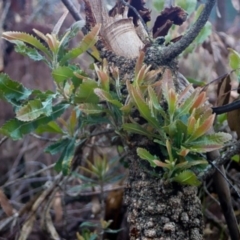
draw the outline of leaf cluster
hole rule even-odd
[[[48,147],[45,151],[54,154],[61,152],[60,158],[56,164],[56,169],[67,175],[71,170],[75,148],[84,144],[89,137],[89,133],[85,130],[89,125],[110,124],[117,134],[127,143],[132,135],[138,135],[146,137],[157,145],[159,150],[166,158],[162,159],[139,147],[136,151],[141,158],[148,161],[152,167],[162,167],[166,180],[192,185],[200,184],[191,168],[196,167],[201,168],[207,163],[200,154],[220,148],[230,139],[230,135],[223,133],[208,134],[212,126],[214,119],[210,106],[207,102],[206,95],[200,88],[196,89],[189,95],[191,84],[180,94],[176,92],[170,71],[161,69],[157,70],[150,70],[151,66],[146,66],[143,62],[145,53],[141,52],[135,67],[135,75],[132,81],[120,79],[119,68],[109,65],[104,59],[101,66],[93,64],[97,79],[91,79],[82,69],[70,62],[83,53],[90,50],[95,51],[94,45],[97,41],[101,25],[97,24],[82,40],[76,48],[68,49],[68,41],[75,36],[84,23],[81,21],[74,24],[63,36],[59,37],[58,33],[65,16],[63,16],[58,22],[51,34],[45,35],[37,30],[34,32],[47,44],[43,44],[30,34],[15,32],[3,32],[3,38],[14,43],[18,52],[36,61],[43,61],[50,67],[56,88],[56,92],[33,90],[27,89],[4,74],[0,74],[0,97],[13,105],[16,113],[16,118],[6,123],[0,128],[0,132],[16,140],[31,132],[35,132],[39,134],[46,132],[60,134],[59,140]],[[106,181],[107,161],[103,159],[97,159],[93,164],[89,162],[89,166],[83,170],[94,175],[98,179]],[[68,120],[64,120],[61,116],[66,109],[72,109]]]

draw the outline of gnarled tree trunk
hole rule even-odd
[[[127,187],[125,194],[125,201],[128,207],[128,221],[130,225],[130,239],[156,239],[154,240],[160,239],[165,240],[169,239],[186,240],[186,239],[197,240],[202,239],[203,229],[203,217],[201,209],[201,203],[197,195],[197,187],[181,186],[178,184],[166,184],[147,170],[147,166],[142,165],[142,160],[137,157],[134,153],[130,159],[130,169]]]

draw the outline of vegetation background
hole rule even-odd
[[[109,165],[114,176],[110,182],[104,183],[104,192],[97,185],[89,185],[81,175],[77,173],[69,178],[54,194],[54,198],[50,200],[46,198],[43,205],[50,205],[50,212],[53,222],[42,220],[41,214],[49,214],[40,208],[35,220],[24,229],[26,233],[31,232],[27,239],[33,240],[38,239],[82,239],[94,239],[101,214],[104,214],[105,221],[114,220],[105,234],[106,238],[123,240],[128,239],[125,207],[123,203],[123,192],[127,170],[124,165],[117,162],[116,153],[122,150],[109,148],[105,143],[109,141],[107,134],[104,140],[100,139],[89,143],[89,149],[84,153],[91,159],[101,157],[105,154],[110,161]],[[59,156],[47,154],[44,150],[50,143],[55,142],[55,135],[47,133],[40,138],[34,134],[25,136],[22,140],[16,141],[1,136],[0,149],[0,239],[13,239],[17,236],[24,238],[23,224],[27,222],[31,213],[34,200],[56,179],[57,173],[53,167]],[[212,24],[212,30],[207,39],[193,50],[183,54],[179,60],[179,68],[182,74],[196,85],[204,85],[231,71],[228,63],[229,47],[240,53],[240,5],[239,1],[218,0],[218,8],[213,10],[210,20]],[[31,0],[27,1],[23,0],[0,1],[0,33],[4,31],[19,31],[31,33],[33,28],[37,29],[45,33],[49,33],[65,11],[65,7],[60,0]],[[47,67],[41,62],[35,62],[15,52],[13,46],[1,39],[0,62],[0,71],[4,71],[13,79],[17,80],[30,89],[50,90],[54,89],[51,73]],[[210,178],[199,190],[199,195],[202,201],[205,220],[204,239],[228,239],[229,237],[225,221]],[[238,157],[226,164],[226,174],[228,178],[239,192],[240,184],[240,169]],[[0,126],[14,116],[12,108],[8,103],[0,100]],[[231,188],[232,200],[236,218],[240,220],[240,200],[235,191]],[[93,60],[85,54],[75,61],[90,74],[93,74],[87,67]],[[217,99],[217,84],[211,84],[208,88],[209,101],[215,105]],[[61,29],[62,33],[75,22],[69,13]],[[156,17],[159,12],[156,1],[147,1],[148,7],[154,10],[152,18]],[[218,120],[218,129],[230,131],[224,118]],[[83,37],[81,31],[70,44],[75,47]],[[70,120],[67,112],[60,121],[64,128],[64,122]],[[231,91],[231,98],[237,98],[239,94],[235,91]],[[77,6],[82,6],[81,0],[71,1]],[[236,89],[238,85],[237,81],[232,81],[232,89]],[[50,235],[46,225],[51,225],[53,229]],[[115,1],[107,0],[109,6],[113,6]],[[100,204],[103,197],[106,204]],[[186,26],[181,26],[183,30]],[[104,147],[100,144],[104,143]]]

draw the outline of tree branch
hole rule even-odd
[[[207,0],[207,1],[204,8],[196,22],[193,25],[187,32],[179,41],[174,44],[162,49],[161,53],[162,57],[166,60],[164,62],[168,61],[170,62],[171,61],[184,51],[194,40],[197,36],[207,21],[211,12],[212,9],[216,1],[217,0]]]
[[[230,149],[224,153],[223,154],[212,161],[212,164],[207,167],[203,174],[199,179],[202,181],[206,180],[207,178],[212,176],[216,170],[212,165],[213,165],[217,167],[219,167],[224,164],[231,159],[234,155],[239,154],[240,150],[240,140],[236,142],[234,142],[232,143]]]
[[[72,3],[71,0],[62,0],[62,2],[66,7],[69,11],[74,19],[77,21],[82,20],[82,18],[80,14],[76,8]]]

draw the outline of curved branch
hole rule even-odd
[[[77,21],[82,20],[82,18],[80,14],[77,10],[76,8],[71,1],[72,0],[62,0],[62,2],[66,7],[69,11],[74,19]]]
[[[192,43],[199,33],[207,21],[213,7],[216,2],[216,0],[207,0],[207,1],[204,8],[196,22],[193,25],[187,32],[179,41],[174,44],[162,49],[161,53],[162,55],[165,59],[165,61],[170,61],[177,57],[180,54]]]
[[[208,165],[208,166],[203,173],[199,178],[202,182],[203,181],[212,176],[216,170],[213,166],[219,167],[221,166],[230,160],[232,157],[240,152],[240,140],[236,141],[238,142],[233,142],[229,145],[232,146],[221,156],[219,156],[211,161],[212,165]]]

